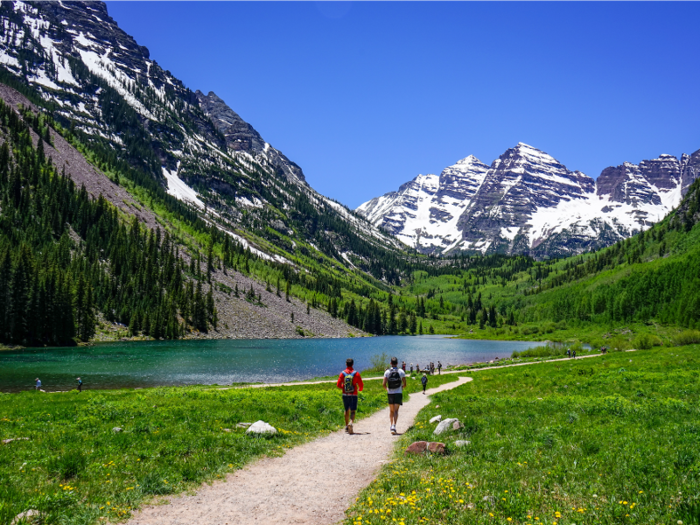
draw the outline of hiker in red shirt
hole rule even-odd
[[[347,359],[346,362],[347,367],[344,371],[340,373],[337,383],[337,387],[341,389],[345,413],[346,432],[353,435],[353,427],[358,399],[358,392],[363,391],[363,382],[359,373],[353,369],[354,359]]]

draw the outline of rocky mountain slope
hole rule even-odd
[[[93,147],[113,151],[115,157],[146,173],[172,195],[209,213],[211,221],[230,220],[232,225],[263,233],[267,230],[261,225],[277,224],[283,232],[296,230],[280,217],[278,211],[288,209],[297,198],[307,201],[320,213],[341,221],[368,242],[392,249],[401,247],[395,241],[336,203],[316,193],[306,182],[301,168],[265,141],[253,127],[244,121],[214,93],[192,92],[168,71],[162,70],[146,49],[118,27],[102,2],[79,2],[33,3],[17,1],[0,5],[0,64],[9,72],[37,90],[44,101],[52,106],[54,119],[82,135],[81,139]],[[323,232],[311,232],[321,244],[332,244],[340,261],[345,261],[338,253],[347,252],[352,239],[324,237]],[[293,231],[307,240],[309,233]]]
[[[162,227],[183,239],[181,255],[189,263],[194,257],[201,259],[206,250],[202,234],[212,228],[211,240],[222,248],[221,234],[246,253],[245,260],[263,259],[271,266],[259,270],[274,275],[284,274],[315,307],[310,309],[292,293],[288,301],[271,292],[269,283],[260,282],[261,275],[222,270],[220,262],[213,272],[213,279],[221,285],[214,293],[222,316],[219,334],[240,337],[295,337],[301,333],[331,336],[361,333],[325,311],[332,296],[343,307],[342,287],[356,291],[399,281],[402,269],[382,262],[387,258],[404,257],[404,245],[354,212],[314,191],[307,183],[301,168],[268,143],[218,96],[191,90],[151,58],[148,50],[119,28],[102,2],[13,2],[0,3],[0,83],[0,97],[19,111],[47,114],[61,132],[50,131],[49,154],[56,166],[95,196],[101,194],[128,216],[134,216],[149,228]],[[247,301],[222,290],[232,290],[236,285],[247,290],[252,283],[261,301]],[[243,257],[235,257],[235,262],[242,265]]]
[[[410,246],[427,253],[447,253],[459,251],[490,253],[525,253],[539,258],[579,253],[609,245],[622,238],[626,238],[660,220],[680,202],[690,184],[697,178],[700,167],[700,150],[691,155],[683,155],[681,159],[667,155],[635,165],[630,163],[604,169],[597,181],[578,171],[572,172],[551,156],[526,144],[520,143],[504,153],[488,167],[471,156],[444,170],[440,176],[421,175],[392,192],[364,203],[356,209],[373,223],[386,229]]]

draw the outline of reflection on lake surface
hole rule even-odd
[[[78,348],[47,348],[0,352],[0,391],[30,390],[36,377],[41,378],[45,391],[75,388],[75,378],[81,376],[87,388],[125,388],[197,384],[229,384],[233,382],[283,382],[339,374],[347,357],[352,357],[358,370],[369,368],[373,356],[384,353],[397,356],[400,361],[426,366],[430,361],[441,361],[443,365],[479,362],[510,356],[514,350],[523,350],[536,344],[530,342],[461,340],[432,335],[410,337],[392,336],[340,339],[166,341],[117,343]]]

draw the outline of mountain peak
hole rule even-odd
[[[479,164],[483,164],[478,158],[473,155],[469,155],[469,156],[459,160],[455,163],[455,166],[460,165],[466,165],[478,163]]]

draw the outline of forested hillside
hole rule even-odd
[[[679,207],[660,223],[631,238],[599,251],[568,258],[537,262],[523,257],[488,257],[480,259],[466,258],[461,271],[436,277],[418,274],[406,291],[417,296],[416,308],[421,309],[424,301],[429,300],[429,315],[438,317],[461,332],[470,332],[469,337],[551,338],[554,332],[561,331],[572,336],[572,329],[602,333],[630,323],[696,329],[700,327],[700,185],[696,180]]]
[[[137,221],[119,217],[118,210],[103,198],[91,199],[84,187],[79,188],[55,167],[45,154],[45,147],[51,147],[48,124],[38,115],[25,112],[26,120],[0,100],[0,131],[3,142],[0,148],[0,315],[0,341],[21,344],[70,344],[74,338],[86,342],[95,334],[96,314],[101,312],[107,320],[140,326],[144,333],[156,337],[176,338],[183,334],[187,325],[202,331],[217,323],[210,285],[208,294],[199,280],[186,279],[183,261],[167,232],[144,230]]]

